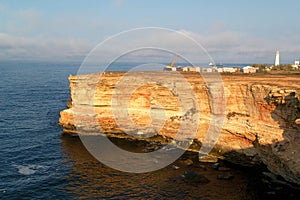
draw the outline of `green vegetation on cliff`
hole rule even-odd
[[[264,72],[269,70],[280,71],[278,70],[287,71],[295,71],[300,69],[295,69],[292,64],[281,64],[277,66],[265,64],[254,64],[251,66],[259,69],[259,72]]]

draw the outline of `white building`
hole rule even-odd
[[[294,65],[291,66],[295,69],[298,69],[300,64],[300,61],[299,60],[295,60]]]
[[[207,67],[206,72],[213,72],[213,69],[212,68],[208,68]]]
[[[223,68],[217,68],[217,72],[221,73],[224,72]]]
[[[177,71],[177,67],[172,66],[174,67],[170,68],[173,70],[171,71]]]
[[[189,72],[196,72],[196,67],[189,66],[188,69]]]
[[[278,66],[280,63],[280,55],[279,51],[276,51],[275,62],[275,66]]]
[[[224,72],[229,73],[233,73],[237,72],[237,69],[236,69],[232,67],[224,67],[222,68],[217,68],[217,72],[221,73]]]
[[[255,68],[251,66],[246,66],[241,69],[243,69],[243,73],[256,73],[256,68]]]
[[[223,70],[223,72],[233,73],[236,72],[236,71],[237,70],[232,67],[224,67]]]
[[[188,71],[188,67],[183,67],[182,70],[183,71],[187,72]]]

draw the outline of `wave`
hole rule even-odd
[[[47,167],[46,166],[38,165],[11,165],[14,167],[18,169],[18,173],[22,174],[23,175],[30,175],[34,174],[39,170],[43,170]]]

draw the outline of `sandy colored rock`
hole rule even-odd
[[[280,175],[290,182],[300,184],[300,128],[299,123],[300,115],[299,90],[299,74],[253,75],[227,75],[222,77],[224,89],[219,91],[217,87],[212,84],[210,86],[196,73],[183,73],[196,96],[191,95],[190,91],[185,89],[183,84],[171,77],[166,79],[166,74],[171,72],[141,72],[126,79],[122,90],[126,92],[117,98],[128,99],[125,105],[120,105],[114,98],[118,84],[125,74],[117,72],[113,73],[97,74],[69,76],[72,103],[69,103],[69,108],[60,112],[60,123],[65,133],[75,134],[79,132],[87,134],[95,134],[100,131],[109,136],[126,138],[135,135],[144,136],[159,135],[166,139],[177,137],[177,141],[184,141],[192,137],[201,144],[207,136],[207,131],[213,115],[226,117],[223,127],[217,123],[213,125],[216,130],[221,128],[221,134],[216,143],[214,152],[220,155],[229,154],[235,152],[248,158],[249,163],[262,162],[267,165],[268,169],[274,173]],[[222,91],[226,97],[225,106],[212,108],[212,101],[217,99]],[[156,81],[141,85],[137,76],[147,77],[156,76]],[[184,112],[178,95],[190,97],[190,101],[186,100],[185,105],[189,109]],[[176,136],[182,122],[188,122],[189,126],[184,127],[187,134]],[[195,123],[198,127],[197,132],[193,133]],[[196,100],[199,106],[195,109],[193,104]],[[161,124],[161,118],[166,119]],[[133,123],[127,123],[128,118]]]

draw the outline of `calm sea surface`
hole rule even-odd
[[[124,173],[108,168],[90,156],[78,138],[74,137],[62,136],[62,131],[58,123],[59,112],[65,108],[69,97],[69,87],[68,76],[77,72],[80,63],[0,63],[0,114],[0,198],[7,199],[79,199],[83,198],[112,199],[195,199],[239,199],[252,199],[253,192],[249,186],[247,174],[240,171],[233,171],[235,178],[230,182],[216,180],[217,175],[212,172],[209,165],[199,168],[211,182],[203,186],[192,186],[182,180],[182,175],[188,167],[179,162],[175,165],[180,166],[177,171],[170,166],[155,172],[143,174],[134,174]]]
[[[0,196],[4,197],[8,199],[15,198],[34,198],[59,197],[63,198],[72,195],[62,192],[66,187],[67,181],[67,175],[70,171],[71,161],[67,159],[64,155],[61,136],[61,129],[58,124],[59,111],[66,107],[66,102],[69,97],[68,82],[68,75],[77,71],[76,65],[69,64],[21,63],[0,63],[0,70],[1,74],[0,85],[0,153],[1,157],[0,164]]]

